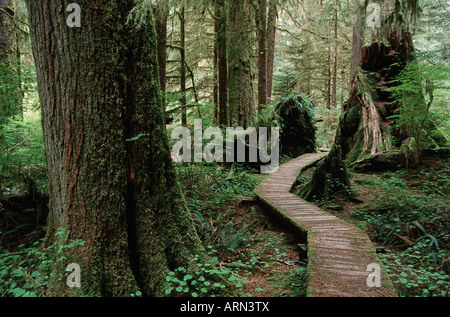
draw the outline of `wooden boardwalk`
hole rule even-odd
[[[301,199],[290,191],[297,177],[301,171],[315,163],[327,154],[325,153],[315,153],[302,156],[279,167],[277,172],[269,175],[255,190],[255,194],[263,205],[289,224],[307,240],[308,250],[308,296],[313,297],[389,297],[396,296],[394,288],[380,262],[374,247],[366,234],[354,226]],[[370,264],[378,264],[381,268],[380,279],[381,287],[369,287],[367,281],[370,274],[370,281],[376,281],[371,274],[375,272],[368,269]]]

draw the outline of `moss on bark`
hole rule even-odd
[[[78,263],[81,267],[82,289],[69,289],[57,277],[51,281],[51,288],[54,295],[129,296],[139,290],[146,296],[163,295],[166,272],[174,267],[187,265],[192,257],[198,254],[202,260],[206,258],[181,192],[171,160],[165,127],[164,112],[160,91],[154,22],[150,12],[139,29],[127,23],[127,17],[134,5],[134,0],[121,1],[109,6],[92,7],[89,0],[81,0],[77,3],[83,8],[82,27],[72,29],[65,25],[64,2],[57,0],[31,1],[26,2],[30,13],[31,33],[36,64],[42,109],[51,201],[51,213],[46,245],[59,241],[55,234],[57,228],[64,227],[69,241],[80,239],[86,244],[69,249],[64,254],[67,262],[54,265],[55,277],[65,273],[64,266],[70,263]],[[135,141],[126,141],[140,134],[147,135]]]

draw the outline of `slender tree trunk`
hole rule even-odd
[[[217,0],[216,4],[218,7],[218,30],[217,34],[218,50],[218,65],[219,87],[219,125],[228,125],[228,68],[227,45],[227,23],[226,4],[224,0]]]
[[[181,46],[180,52],[181,56],[180,67],[180,73],[181,95],[182,93],[181,102],[182,106],[185,106],[187,102],[186,97],[186,56],[185,33],[185,8],[183,5],[179,14],[180,20],[180,48]],[[187,107],[182,107],[182,125],[187,127]]]
[[[251,59],[251,53],[252,41],[251,36],[252,26],[250,17],[251,15],[251,4],[249,0],[244,0],[240,1],[234,1],[229,4],[229,33],[230,37],[229,52],[229,120],[232,126],[237,126],[248,127],[250,118],[255,115],[255,103],[253,97],[252,82]]]
[[[332,74],[331,70],[332,66],[331,59],[331,47],[328,47],[327,50],[328,50],[327,55],[327,64],[325,86],[326,92],[326,105],[327,109],[331,109],[331,96],[332,78]]]
[[[23,118],[23,109],[22,107],[23,93],[20,80],[20,52],[18,45],[18,39],[15,25],[13,20],[15,15],[14,7],[14,0],[0,0],[0,60],[3,64],[4,68],[2,70],[6,82],[0,82],[0,86],[4,85],[10,87],[4,91],[0,90],[0,112],[2,116],[0,119],[0,127],[7,123],[7,118],[18,115]]]
[[[272,95],[273,80],[274,66],[275,48],[276,36],[277,8],[277,2],[274,0],[270,0],[269,10],[268,14],[267,33],[267,40],[268,38],[267,47],[267,100],[269,104],[271,103]]]
[[[331,100],[332,98],[331,104],[333,108],[337,108],[337,73],[338,51],[337,43],[338,37],[338,3],[336,0],[334,7],[334,45],[333,50],[334,48],[333,57],[333,70],[331,86],[332,96]]]
[[[89,0],[78,0],[82,13],[82,27],[70,29],[66,24],[65,0],[27,0],[30,21],[30,28],[41,102],[51,204],[46,244],[61,243],[60,237],[54,234],[58,228],[63,227],[69,242],[80,239],[86,244],[64,250],[68,262],[54,264],[54,275],[64,274],[67,263],[78,263],[81,267],[81,289],[68,289],[64,280],[52,279],[49,286],[55,295],[66,294],[101,296],[129,296],[139,290],[146,296],[163,296],[167,272],[179,266],[187,267],[195,254],[203,256],[204,252],[180,190],[169,152],[159,83],[155,29],[151,12],[140,30],[126,24],[127,17],[134,4],[133,0],[124,0],[108,6],[96,6]],[[136,141],[129,140],[140,135]]]
[[[258,35],[259,39],[258,58],[258,110],[261,111],[263,105],[267,105],[268,101],[267,96],[267,0],[258,0],[258,13],[259,11],[258,20]]]
[[[214,112],[214,116],[216,124],[219,122],[219,89],[218,84],[219,86],[218,69],[218,36],[219,28],[218,19],[216,18],[214,16],[214,35],[215,33],[214,45],[213,66],[214,64],[213,73],[214,71],[213,77],[214,83],[213,94]],[[216,4],[215,9],[215,16],[217,17],[219,14],[218,7]]]
[[[166,78],[167,44],[167,24],[169,12],[168,3],[165,1],[161,1],[157,3],[155,10],[155,25],[157,37],[158,64],[159,66],[159,74],[161,91],[166,92]]]
[[[15,34],[13,18],[14,18],[13,1],[11,0],[0,0],[0,27],[0,60],[11,58],[15,57],[15,42],[16,34]]]

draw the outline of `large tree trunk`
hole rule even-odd
[[[252,26],[250,17],[251,15],[251,2],[248,0],[231,1],[229,11],[229,33],[230,37],[229,46],[229,78],[228,82],[229,92],[229,121],[232,126],[240,126],[246,128],[249,126],[249,121],[255,114],[255,105],[252,82],[251,57],[251,53],[252,41],[251,36]]]
[[[170,157],[158,76],[156,41],[153,17],[149,15],[145,24],[138,30],[126,24],[127,17],[134,4],[133,0],[124,0],[112,5],[99,5],[87,0],[77,1],[82,9],[82,27],[70,28],[66,25],[65,0],[28,0],[32,43],[37,70],[48,170],[51,206],[46,243],[60,242],[55,233],[58,228],[63,227],[69,240],[82,239],[85,245],[67,249],[66,254],[67,262],[54,265],[55,275],[64,274],[66,264],[77,263],[81,266],[81,288],[77,290],[67,288],[65,281],[51,280],[51,289],[57,294],[78,294],[102,296],[127,296],[139,290],[146,296],[163,295],[166,272],[179,266],[187,266],[194,255],[204,253],[190,214],[185,205]],[[141,134],[137,140],[129,140]]]
[[[390,118],[396,113],[398,105],[389,93],[384,90],[392,85],[392,81],[401,71],[410,59],[413,50],[412,37],[409,32],[400,30],[400,32],[393,31],[389,38],[390,46],[379,43],[375,43],[362,49],[361,58],[361,65],[356,69],[350,92],[350,97],[344,108],[336,136],[336,141],[341,147],[343,156],[347,162],[351,163],[367,155],[372,155],[401,146],[402,141],[408,138],[408,132],[400,127],[394,127],[394,121]]]

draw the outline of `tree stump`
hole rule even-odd
[[[277,114],[281,129],[280,133],[281,153],[289,156],[290,157],[296,157],[308,153],[314,153],[316,150],[316,129],[313,117],[314,115],[313,104],[302,95],[299,94],[291,96],[280,102],[277,106],[275,111]]]

